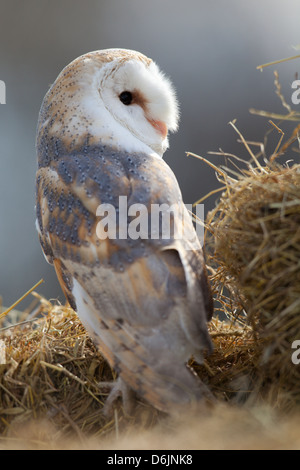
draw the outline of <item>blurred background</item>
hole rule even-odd
[[[220,164],[220,158],[207,152],[222,150],[247,158],[245,152],[228,122],[236,118],[238,127],[247,140],[262,141],[270,125],[267,119],[249,114],[250,107],[276,112],[286,112],[274,90],[274,70],[277,70],[287,102],[291,104],[291,85],[299,68],[299,60],[266,68],[262,73],[256,69],[258,65],[300,53],[300,0],[253,0],[249,1],[231,0],[92,0],[0,0],[0,79],[6,83],[6,104],[0,104],[0,294],[6,307],[42,278],[46,281],[37,290],[48,297],[63,299],[53,268],[46,263],[42,254],[35,228],[34,198],[36,165],[35,142],[36,123],[41,102],[49,86],[64,66],[81,54],[98,49],[117,47],[139,50],[155,60],[175,85],[181,105],[181,121],[179,131],[170,137],[170,148],[164,157],[177,176],[186,203],[192,203],[219,186],[213,170],[203,162],[185,155],[186,150],[196,153]],[[212,209],[217,195],[205,201],[205,211]],[[269,144],[275,146],[279,135],[274,135],[274,141]]]

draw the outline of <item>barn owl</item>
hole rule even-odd
[[[129,410],[133,395],[142,398],[159,410],[166,412],[197,403],[210,392],[186,363],[192,355],[199,361],[203,350],[213,348],[206,326],[212,315],[212,300],[201,247],[190,217],[182,218],[186,210],[175,175],[161,157],[168,146],[168,132],[177,130],[178,123],[178,104],[172,84],[159,69],[156,63],[139,52],[121,49],[108,49],[88,53],[77,58],[63,69],[45,96],[39,114],[36,145],[38,158],[38,167],[36,181],[36,208],[38,233],[43,252],[48,262],[53,264],[61,287],[70,305],[77,313],[92,338],[117,374],[118,378],[106,402],[106,412],[113,407],[116,397],[122,395],[124,404]],[[120,197],[126,198],[128,207],[136,205],[149,209],[155,205],[177,206],[178,212],[171,217],[172,229],[169,236],[149,236],[131,237],[123,235],[133,219],[129,212],[121,216]],[[99,236],[99,223],[98,210],[101,205],[114,208],[123,236]],[[182,238],[174,236],[183,223],[186,227]]]

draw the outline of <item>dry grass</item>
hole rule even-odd
[[[215,346],[214,354],[207,359],[204,366],[194,365],[199,374],[208,382],[218,401],[217,405],[211,409],[199,409],[198,413],[177,418],[168,418],[159,414],[145,403],[140,402],[133,417],[125,416],[120,405],[112,419],[105,418],[101,412],[108,390],[100,384],[114,379],[114,375],[89,338],[76,314],[69,307],[53,304],[36,295],[40,306],[33,312],[40,317],[27,319],[27,323],[1,330],[1,340],[6,348],[6,361],[0,368],[0,448],[33,449],[140,449],[269,448],[299,448],[299,416],[278,413],[268,406],[268,400],[251,402],[257,362],[257,353],[251,327],[234,325],[214,319],[209,327]]]
[[[53,433],[49,439],[56,443],[75,436],[83,442],[86,436],[104,438],[110,435],[118,435],[125,427],[134,426],[151,427],[158,415],[156,411],[141,403],[137,408],[136,417],[125,416],[121,408],[116,409],[113,419],[105,418],[102,412],[103,405],[110,389],[110,385],[115,379],[114,373],[98,351],[89,337],[75,312],[67,306],[55,305],[34,293],[39,300],[39,306],[35,310],[32,318],[24,324],[21,320],[19,325],[12,327],[6,326],[0,330],[2,348],[5,352],[5,363],[0,366],[0,434],[3,439],[16,437],[23,425],[30,422],[47,420]]]

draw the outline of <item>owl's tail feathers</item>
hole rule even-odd
[[[194,371],[187,366],[183,365],[178,365],[173,367],[168,364],[161,364],[154,368],[150,366],[145,366],[142,376],[136,377],[132,377],[132,372],[125,369],[124,368],[120,376],[127,385],[135,391],[138,396],[144,399],[159,410],[169,414],[175,414],[182,411],[182,408],[189,409],[200,404],[212,404],[216,401],[209,389],[199,378]]]

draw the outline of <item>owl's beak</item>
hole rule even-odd
[[[163,122],[158,120],[148,119],[149,122],[154,128],[163,138],[164,139],[167,137],[168,131],[167,125]]]

